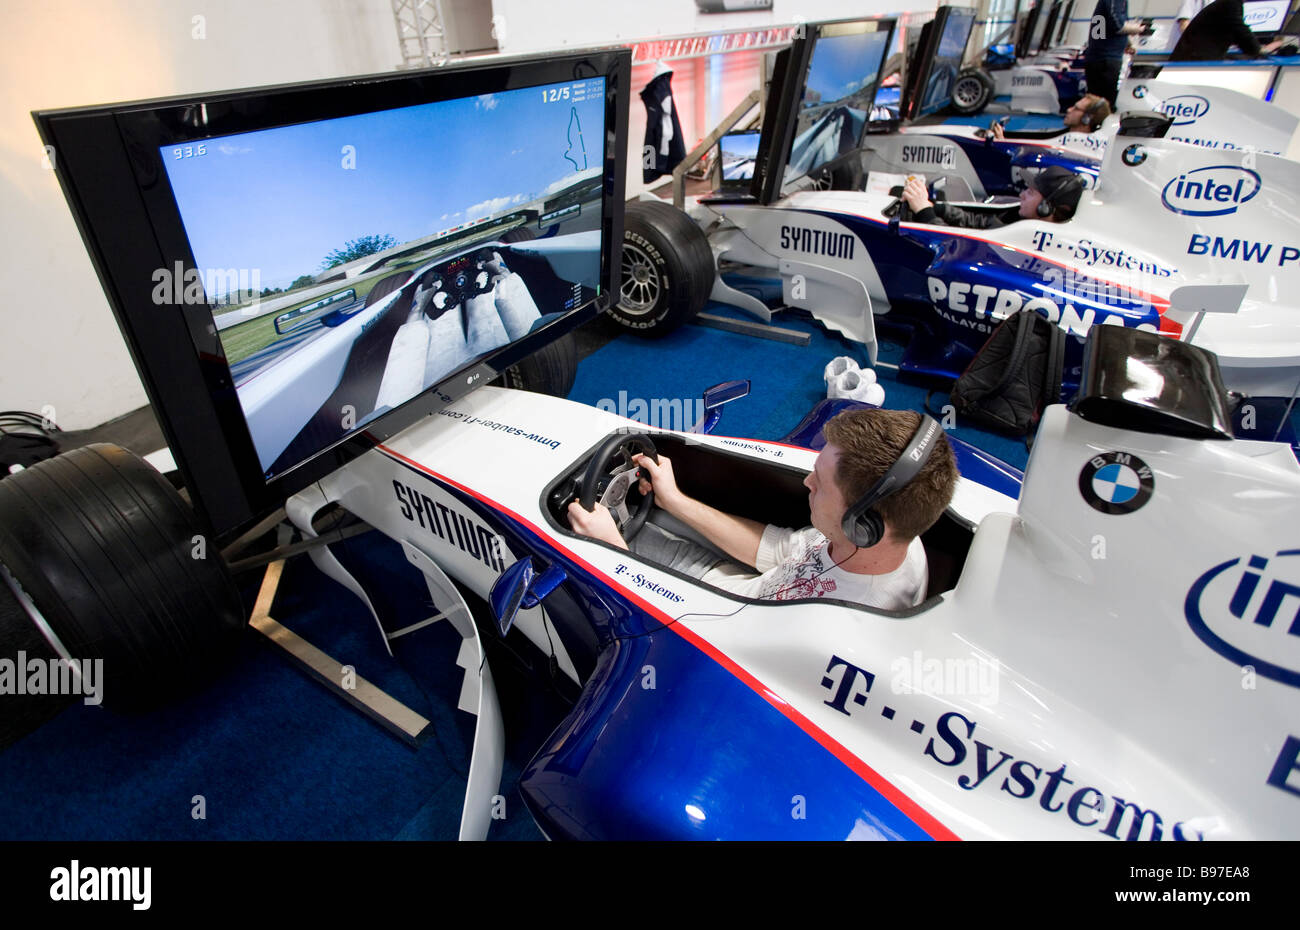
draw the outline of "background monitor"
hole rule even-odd
[[[1063,44],[1069,29],[1075,5],[1075,0],[1069,0],[1064,5],[1053,44],[1055,46],[1059,46]]]
[[[1287,20],[1291,0],[1247,0],[1243,4],[1243,19],[1253,33],[1270,34],[1282,32]]]
[[[764,203],[777,199],[784,187],[842,155],[860,147],[873,108],[882,66],[887,56],[895,24],[893,20],[860,20],[810,24],[778,60],[766,111],[753,191]]]
[[[1049,8],[1041,29],[1035,31],[1038,33],[1033,49],[1035,53],[1045,52],[1052,47],[1053,38],[1062,9],[1061,0],[1054,0]]]
[[[749,190],[752,184],[758,152],[761,133],[759,130],[741,130],[725,133],[719,141],[718,161],[720,173],[720,188],[726,190]]]
[[[193,501],[222,539],[282,503],[286,497],[475,387],[606,307],[616,292],[630,57],[626,50],[571,54],[541,61],[523,60],[35,114],[43,140],[58,152],[57,173]]]
[[[1024,15],[1019,22],[1016,35],[1015,52],[1017,58],[1024,58],[1029,56],[1031,39],[1033,38],[1042,18],[1042,1],[1038,0]]]
[[[933,113],[949,105],[953,85],[961,67],[966,46],[974,24],[975,10],[967,7],[940,6],[934,18],[923,27],[915,51],[909,51],[909,68],[904,96],[900,108],[903,119],[916,119]]]

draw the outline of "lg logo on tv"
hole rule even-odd
[[[1173,126],[1189,125],[1207,114],[1210,108],[1209,102],[1203,97],[1196,95],[1179,95],[1165,100],[1160,107],[1161,112],[1174,119]]]
[[[1172,212],[1193,216],[1220,216],[1235,213],[1240,206],[1254,198],[1262,188],[1262,182],[1258,172],[1233,165],[1222,165],[1195,169],[1179,175],[1164,186],[1161,199],[1164,206]]]

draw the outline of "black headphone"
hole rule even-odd
[[[1080,122],[1093,129],[1102,122],[1111,113],[1109,102],[1103,98],[1099,98],[1090,104],[1083,112]]]
[[[898,458],[885,473],[867,492],[845,511],[840,525],[848,540],[859,548],[870,548],[880,541],[884,534],[884,520],[874,508],[875,504],[904,487],[920,473],[934,449],[937,438],[943,434],[940,424],[930,416],[921,413],[921,419],[917,429]]]
[[[1076,205],[1086,185],[1081,176],[1076,173],[1072,173],[1069,177],[1063,178],[1056,184],[1052,190],[1046,192],[1039,190],[1042,198],[1037,207],[1036,212],[1039,217],[1046,218],[1051,217],[1059,208],[1067,207],[1069,211],[1062,219],[1068,219],[1075,213],[1075,208],[1059,201],[1073,197]]]

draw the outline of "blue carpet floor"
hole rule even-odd
[[[652,399],[686,401],[699,398],[705,388],[725,380],[750,379],[751,395],[726,406],[715,434],[776,440],[786,435],[827,392],[822,373],[827,363],[837,356],[850,356],[863,368],[869,363],[863,346],[829,330],[810,317],[795,311],[783,311],[774,317],[773,326],[810,334],[810,344],[801,346],[695,325],[685,326],[659,340],[645,340],[631,334],[619,337],[581,362],[570,398],[594,406],[604,401],[629,410],[631,419],[640,419],[631,406],[639,397],[650,410]],[[886,391],[885,408],[924,410],[926,389],[898,382],[895,367],[906,346],[881,338],[876,375]],[[1023,470],[1028,455],[1024,442],[958,423],[951,434]],[[752,318],[732,308],[711,302],[706,313],[753,322]],[[942,391],[932,399],[937,407],[948,402]]]
[[[1064,125],[1061,115],[1012,113],[1004,127],[1010,132],[1025,131],[1041,131],[1059,129]],[[948,115],[942,118],[942,124],[987,127],[991,122],[1008,114],[1009,110],[1005,105],[997,106],[996,101],[985,113],[969,116]]]
[[[454,663],[460,638],[447,623],[434,624],[398,642],[396,661],[387,656],[372,619],[359,602],[319,574],[306,558],[288,562],[271,615],[433,722],[427,736],[416,749],[355,711],[305,675],[259,635],[248,629],[242,654],[225,675],[201,693],[157,712],[127,716],[78,703],[0,754],[0,839],[87,840],[315,840],[456,839],[474,718],[455,709],[463,673]],[[407,566],[397,545],[371,532],[335,547],[340,559],[372,582],[380,614],[396,621],[421,619],[430,613],[421,577]],[[505,818],[493,822],[489,839],[541,839],[514,786],[536,738],[529,747],[510,745],[502,782]]]

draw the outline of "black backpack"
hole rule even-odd
[[[1065,347],[1064,332],[1056,325],[1034,311],[1016,312],[1001,322],[956,382],[950,396],[958,415],[976,424],[1016,436],[1023,436],[1035,429],[1044,406],[1060,401]]]

